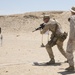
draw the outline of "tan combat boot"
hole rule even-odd
[[[46,63],[46,65],[50,65],[55,64],[55,60],[53,59],[50,60],[50,61]]]
[[[74,71],[74,66],[69,66],[69,67],[64,70],[70,71]]]

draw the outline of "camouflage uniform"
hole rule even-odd
[[[43,23],[45,24],[45,26],[41,32],[41,34],[43,34],[48,30],[52,32],[51,39],[53,38],[54,34],[56,34],[53,40],[52,41],[50,40],[46,45],[46,49],[48,53],[50,58],[53,59],[54,59],[53,50],[52,52],[52,48],[54,45],[58,45],[57,46],[59,50],[66,59],[66,54],[63,48],[63,41],[65,40],[57,38],[63,34],[59,25],[58,26],[58,22],[55,20],[53,20],[49,19],[51,20],[47,23]],[[57,27],[56,28],[56,26],[57,26]]]
[[[74,45],[75,47],[75,15],[74,15],[70,17],[70,31],[69,38],[67,46],[67,51],[66,49],[67,53],[67,58],[70,66],[74,66],[73,56],[73,52],[75,49]]]

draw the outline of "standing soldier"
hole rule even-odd
[[[1,26],[0,29],[0,43],[2,47],[2,43],[3,37],[1,33]]]
[[[43,18],[44,23],[45,27],[39,32],[42,34],[44,34],[47,30],[48,32],[48,30],[52,32],[51,36],[50,40],[51,39],[46,45],[46,49],[51,60],[45,64],[49,65],[54,64],[55,64],[54,54],[53,53],[52,48],[54,45],[58,45],[57,46],[59,50],[66,59],[66,54],[63,48],[63,43],[66,38],[67,34],[64,32],[63,34],[61,31],[60,26],[59,26],[57,21],[55,20],[51,20],[49,16],[47,15],[46,14]]]
[[[0,35],[1,33],[1,26],[0,28]]]
[[[72,6],[71,11],[72,16],[68,19],[70,23],[70,31],[69,38],[67,46],[67,50],[66,50],[68,62],[69,63],[69,67],[65,69],[69,71],[72,70],[74,70],[74,65],[73,56],[73,52],[75,49],[75,7],[73,7]]]

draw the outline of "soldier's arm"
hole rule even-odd
[[[41,34],[43,34],[47,31],[49,30],[49,25],[45,25],[45,27],[41,30],[40,31]]]

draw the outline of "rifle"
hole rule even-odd
[[[45,25],[43,24],[45,23],[43,23],[39,25],[41,26],[32,31],[33,32],[37,31],[38,30],[43,29]]]

